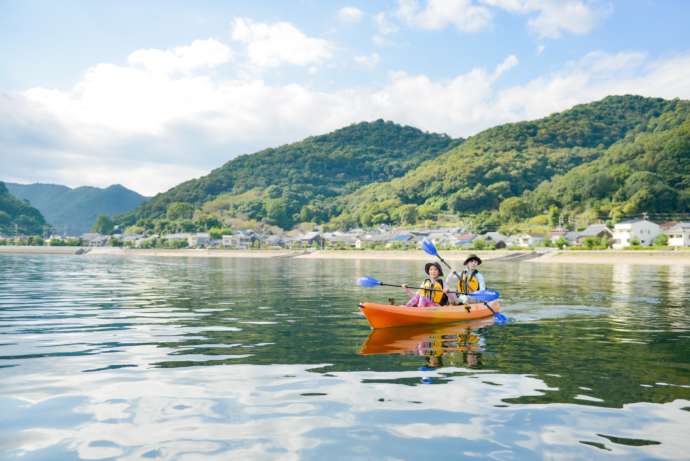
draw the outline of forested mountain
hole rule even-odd
[[[676,113],[683,114],[687,112],[688,102],[628,96],[606,98],[600,101],[575,107],[567,111],[534,121],[507,124],[487,130],[467,139],[465,143],[402,177],[391,182],[372,185],[341,199],[342,213],[334,219],[346,226],[376,224],[382,222],[395,222],[396,216],[391,213],[407,205],[415,205],[418,219],[434,219],[441,214],[473,215],[494,212],[494,217],[483,216],[494,225],[506,221],[495,214],[505,199],[518,196],[557,175],[562,175],[580,165],[595,161],[627,136],[656,129],[654,121]],[[531,210],[518,206],[518,214],[507,217],[521,219],[543,212],[536,204]],[[503,207],[511,210],[512,199]],[[569,203],[560,203],[560,207],[571,207]]]
[[[678,103],[672,111],[666,112],[620,142],[608,149],[596,160],[572,169],[564,175],[555,177],[543,183],[533,191],[526,191],[516,205],[532,215],[540,214],[540,210],[555,207],[569,213],[590,211],[594,215],[606,215],[619,216],[645,213],[667,213],[686,212],[690,210],[690,103]]]
[[[398,177],[462,142],[444,135],[425,133],[417,129],[379,120],[371,123],[364,122],[346,127],[325,135],[312,137],[296,143],[237,157],[204,177],[186,182],[154,198],[133,212],[121,218],[120,223],[149,225],[154,221],[161,230],[174,220],[190,220],[193,215],[193,208],[215,216],[240,216],[250,219],[262,220],[287,228],[300,221],[326,221],[337,211],[332,208],[334,197],[348,194],[365,185]],[[203,213],[196,213],[196,219],[203,219]]]
[[[182,184],[158,196],[119,220],[156,230],[179,228],[191,230],[225,223],[231,216],[277,224],[286,229],[299,222],[315,222],[343,228],[381,224],[413,224],[418,221],[434,222],[442,216],[461,217],[479,230],[520,223],[552,226],[563,217],[583,216],[591,221],[604,217],[613,219],[647,211],[688,212],[690,189],[688,117],[690,102],[631,96],[612,96],[596,102],[580,105],[538,120],[500,125],[461,141],[386,122],[362,123],[286,146],[236,158],[205,177]]]
[[[99,215],[104,214],[111,216],[131,211],[148,199],[120,185],[113,185],[106,188],[86,187],[70,188],[62,185],[46,184],[19,184],[7,183],[7,189],[15,196],[27,200],[43,214],[50,225],[54,227],[57,232],[72,235],[78,235],[89,231]]]
[[[3,182],[0,182],[0,235],[13,236],[17,234],[32,235],[39,235],[43,234],[46,223],[38,209],[32,207],[27,203],[11,195]]]

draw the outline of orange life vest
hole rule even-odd
[[[476,270],[471,273],[464,271],[460,273],[460,277],[457,284],[457,291],[461,294],[467,295],[471,293],[479,290],[480,286],[479,281],[475,275],[479,272]]]

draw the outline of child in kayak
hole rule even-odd
[[[483,276],[477,268],[482,262],[480,258],[474,254],[470,254],[462,264],[466,267],[459,273],[452,269],[446,281],[448,286],[452,286],[451,281],[452,277],[458,278],[457,283],[457,288],[458,294],[448,293],[449,300],[451,304],[467,304],[471,299],[471,293],[486,289],[486,285]]]
[[[448,296],[444,293],[443,274],[441,266],[435,262],[425,264],[425,272],[429,278],[425,279],[417,293],[413,292],[407,285],[401,285],[411,299],[406,305],[412,307],[428,307],[448,304]]]

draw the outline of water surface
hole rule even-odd
[[[497,263],[482,266],[490,288],[500,290],[509,325],[494,325],[491,321],[429,329],[412,328],[373,333],[357,311],[357,302],[405,298],[402,290],[383,288],[361,289],[353,282],[365,274],[393,283],[422,281],[420,262],[112,257],[1,255],[0,266],[0,459],[40,460],[231,459],[559,459],[689,459],[690,392],[690,268],[665,266],[594,266]]]

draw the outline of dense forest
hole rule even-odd
[[[614,221],[641,212],[689,212],[690,185],[690,102],[633,96],[612,96],[537,120],[502,125],[484,131],[463,141],[381,121],[353,125],[325,135],[309,138],[301,142],[238,157],[202,178],[189,181],[157,196],[133,212],[119,218],[119,223],[154,230],[192,230],[225,225],[232,218],[277,225],[286,229],[303,222],[325,224],[327,228],[347,228],[385,224],[437,223],[441,219],[461,220],[477,230],[542,230],[561,222],[582,225],[603,219]]]
[[[0,181],[0,235],[14,235],[18,234],[33,235],[42,235],[46,226],[46,221],[39,211],[26,202],[19,199],[10,194],[4,183]]]
[[[417,129],[379,120],[371,123],[360,123],[343,128],[326,135],[311,137],[300,142],[235,158],[206,176],[185,182],[162,194],[156,196],[133,212],[121,217],[118,223],[126,225],[136,224],[147,227],[155,225],[156,229],[190,228],[196,223],[216,223],[218,218],[239,217],[250,220],[259,220],[288,229],[298,222],[325,222],[339,210],[334,209],[335,198],[349,194],[368,184],[385,181],[401,176],[462,142],[444,135],[425,133]]]

